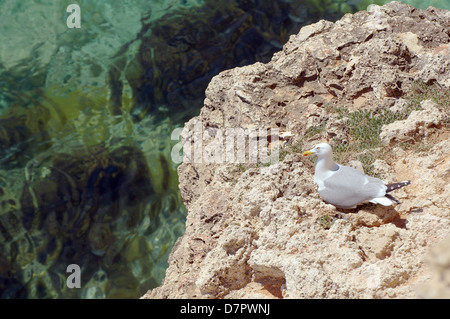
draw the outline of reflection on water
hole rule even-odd
[[[69,30],[65,24],[67,1],[46,0],[0,1],[0,298],[137,298],[147,290],[160,284],[166,269],[168,255],[176,239],[183,234],[186,211],[179,192],[176,166],[170,159],[171,148],[177,141],[170,140],[172,130],[197,113],[202,103],[205,88],[212,76],[225,69],[269,59],[301,26],[325,17],[334,21],[346,12],[358,10],[372,1],[278,0],[221,1],[215,0],[138,0],[78,1],[82,11],[82,28]],[[69,289],[66,284],[68,264],[78,264],[81,270],[81,289]]]

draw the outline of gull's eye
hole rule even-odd
[[[317,150],[321,149],[319,148],[321,147],[316,147]]]

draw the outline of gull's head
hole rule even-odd
[[[317,145],[312,149],[308,151],[303,152],[302,156],[308,156],[314,154],[319,158],[327,157],[328,156],[332,156],[332,149],[330,145],[326,143],[321,143]]]

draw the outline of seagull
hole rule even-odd
[[[332,147],[326,143],[322,143],[317,145],[311,150],[303,152],[302,156],[316,155],[318,159],[315,165],[314,181],[318,186],[318,191],[322,199],[326,202],[333,205],[338,208],[347,209],[357,208],[356,206],[367,202],[389,206],[394,203],[401,204],[398,200],[388,193],[395,190],[410,184],[412,181],[405,181],[391,184],[387,184],[380,179],[366,175],[358,170],[353,168],[335,163],[333,159]]]

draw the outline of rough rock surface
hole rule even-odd
[[[422,110],[412,112],[406,120],[396,121],[383,127],[380,136],[381,139],[385,145],[394,144],[400,142],[409,142],[418,139],[424,139],[428,134],[432,133],[433,128],[440,128],[442,122],[450,116],[450,115],[442,112],[436,107],[436,104],[428,100],[426,100],[421,103]]]
[[[450,299],[450,291],[448,287],[450,286],[450,237],[447,237],[447,239],[432,249],[426,259],[427,262],[433,270],[433,276],[430,281],[418,286],[417,289],[418,296],[425,298],[443,298]]]
[[[366,205],[354,210],[342,212],[320,200],[313,181],[313,163],[296,152],[289,152],[278,164],[245,166],[234,163],[183,163],[179,168],[180,188],[189,212],[186,223],[186,233],[176,242],[169,259],[169,267],[162,285],[146,294],[142,298],[383,298],[448,297],[448,276],[446,285],[441,274],[447,274],[449,265],[445,249],[435,248],[434,260],[429,250],[440,242],[448,247],[450,224],[450,161],[448,155],[450,144],[444,113],[427,100],[422,114],[411,114],[405,122],[383,127],[381,139],[392,151],[389,161],[377,160],[373,168],[388,182],[412,179],[412,184],[394,193],[402,204],[390,207]],[[323,21],[304,27],[266,64],[259,63],[222,72],[210,82],[201,114],[187,123],[183,135],[186,140],[193,136],[195,124],[203,126],[203,147],[214,141],[219,130],[229,128],[278,128],[283,132],[291,132],[293,141],[301,141],[301,149],[307,149],[317,142],[314,138],[307,139],[304,134],[316,127],[323,127],[325,136],[347,141],[349,137],[345,121],[327,111],[327,104],[340,105],[352,110],[363,109],[396,109],[414,81],[433,82],[448,90],[450,83],[450,12],[430,7],[426,12],[395,1],[384,6],[371,6],[368,10],[345,16],[335,23]],[[429,144],[426,152],[413,148],[401,149],[396,138],[398,128],[406,135]],[[418,119],[421,115],[424,122],[420,131]]]

